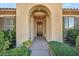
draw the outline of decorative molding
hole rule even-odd
[[[16,9],[14,8],[0,8],[0,15],[16,15]]]
[[[62,15],[79,15],[79,8],[63,8],[62,11]],[[16,15],[16,8],[0,8],[0,15]]]
[[[68,10],[63,10],[62,13],[62,15],[79,15],[79,11],[75,10],[77,11],[72,10],[74,11]]]

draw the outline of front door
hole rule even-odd
[[[41,22],[37,22],[37,36],[43,36],[43,23]]]

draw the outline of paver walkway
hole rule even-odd
[[[48,45],[48,44],[44,38],[42,37],[38,37],[34,39],[33,42],[33,43],[30,49],[32,50],[31,55],[32,56],[49,56]]]

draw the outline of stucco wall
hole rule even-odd
[[[50,40],[58,41],[62,42],[63,40],[63,25],[62,21],[63,23],[62,18],[62,4],[53,4],[51,10],[52,8],[51,14],[52,12],[51,17],[51,27],[52,37],[51,35],[52,39]]]
[[[3,19],[4,18],[0,17],[0,30],[4,29],[3,28]]]
[[[57,41],[62,41],[62,35],[63,37],[62,32],[62,8],[61,4],[56,3],[58,4],[54,3],[56,4],[51,3],[49,4],[44,3],[46,4],[42,3],[44,4],[40,3],[42,4],[38,3],[39,4],[34,3],[36,4],[30,3],[23,4],[25,3],[21,4],[23,3],[20,4],[19,2],[17,5],[16,3],[16,33],[17,31],[16,36],[17,46],[19,46],[23,41],[28,40],[30,36],[28,35],[30,35],[29,24],[29,12],[30,14],[29,10],[33,7],[37,5],[43,5],[47,7],[50,11],[51,12],[50,21],[50,26],[51,28],[47,31],[50,31],[49,37],[50,36],[48,41],[54,40]]]

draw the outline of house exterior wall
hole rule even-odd
[[[51,15],[49,21],[50,19],[50,25],[48,26],[52,27],[47,31],[50,31],[50,34],[47,34],[51,37],[47,37],[50,39],[47,41],[61,41],[62,43],[63,39],[62,35],[63,37],[62,32],[62,5],[58,3],[56,4],[50,3],[52,4],[45,4],[47,3],[43,4],[38,3],[40,4],[33,3],[35,4],[29,3],[30,4],[25,3],[27,4],[21,4],[23,3],[19,4],[21,3],[17,4],[16,5],[16,36],[17,46],[19,46],[23,41],[28,40],[29,40],[30,35],[29,37],[30,33],[29,29],[30,31],[29,26],[29,15],[30,9],[34,6],[39,5],[43,5],[47,7],[50,11]]]
[[[52,7],[51,12],[52,10],[51,14],[52,12],[51,19],[51,29],[52,35],[51,33],[52,37],[51,35],[52,39],[50,40],[54,41],[58,41],[63,42],[63,26],[62,21],[63,23],[62,18],[62,4],[54,4],[56,5],[52,5]]]
[[[74,16],[75,18],[75,19],[79,20],[79,9],[62,9],[62,4],[57,4],[59,3],[55,4],[57,3],[52,4],[54,3],[42,3],[44,4],[40,3],[42,4],[38,3],[29,3],[23,4],[25,3],[21,4],[23,3],[19,4],[21,3],[17,4],[19,3],[16,4],[16,9],[10,9],[12,8],[6,9],[8,8],[3,8],[1,9],[0,7],[0,20],[1,18],[0,25],[0,29],[4,28],[3,27],[3,21],[4,17],[10,16],[8,17],[12,16],[10,17],[15,16],[16,16],[16,43],[18,47],[23,41],[28,40],[30,39],[30,35],[31,33],[31,40],[32,38],[33,39],[35,35],[32,34],[36,33],[32,31],[37,30],[32,27],[34,27],[33,22],[35,21],[31,20],[31,26],[32,24],[31,29],[32,29],[31,32],[30,34],[30,26],[29,27],[30,21],[29,20],[30,18],[29,17],[31,8],[38,5],[42,5],[48,8],[50,12],[49,11],[50,17],[51,18],[47,18],[48,20],[46,21],[50,24],[45,26],[48,26],[46,28],[47,30],[46,31],[48,36],[45,35],[45,36],[47,39],[47,41],[58,41],[62,42],[63,40],[63,19],[61,19],[65,16]],[[50,28],[50,29],[47,28],[51,27]]]
[[[4,18],[0,17],[0,28],[2,31],[3,27],[3,19]]]

